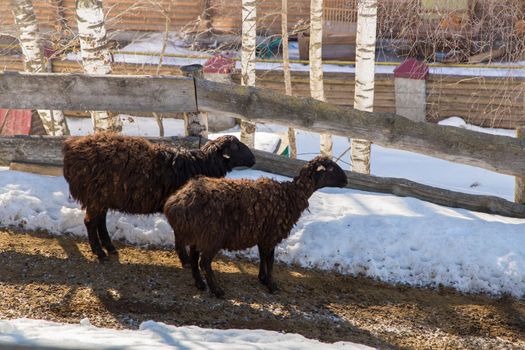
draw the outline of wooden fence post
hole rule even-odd
[[[523,177],[516,177],[515,180],[515,195],[514,199],[515,203],[521,204],[525,204],[525,178]],[[524,140],[525,140],[525,125],[521,125],[516,128],[516,135],[517,139]]]
[[[185,134],[187,136],[199,136],[204,138],[208,138],[208,113],[204,112],[184,112]],[[190,77],[202,79],[204,78],[203,70],[203,66],[199,64],[195,64],[191,65],[181,66],[180,69],[184,77]]]
[[[233,59],[218,54],[204,62],[203,72],[204,70],[204,79],[227,84],[233,84],[232,79],[232,74],[235,69],[235,62]],[[208,129],[214,132],[222,131],[233,128],[237,123],[235,118],[224,116],[216,115],[212,114],[208,115]]]

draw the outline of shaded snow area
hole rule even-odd
[[[77,325],[26,319],[19,319],[7,321],[0,321],[0,344],[12,344],[32,346],[42,346],[62,348],[89,349],[128,349],[132,350],[172,348],[193,350],[218,349],[230,350],[239,349],[285,349],[293,350],[306,349],[328,349],[365,350],[373,348],[348,342],[340,342],[332,344],[328,344],[308,339],[296,334],[284,334],[272,331],[256,330],[224,330],[206,329],[194,326],[186,327],[176,327],[151,321],[142,322],[138,330],[118,330],[93,327],[86,318]]]
[[[508,218],[443,207],[415,199],[343,189],[328,188],[317,192],[310,198],[310,211],[305,211],[288,239],[278,246],[276,258],[285,263],[336,271],[346,274],[369,276],[383,281],[418,286],[449,286],[463,292],[482,292],[492,294],[509,293],[518,297],[525,295],[525,220]],[[10,171],[4,168],[0,172],[0,222],[5,226],[12,225],[27,229],[45,229],[54,234],[70,233],[86,237],[86,232],[83,223],[83,213],[75,202],[69,198],[67,185],[63,177],[50,177]],[[134,216],[109,213],[108,228],[113,238],[139,245],[155,244],[172,247],[174,239],[171,228],[161,214],[149,216]],[[283,180],[287,178],[252,170],[232,171],[231,178],[255,178],[267,176]],[[254,249],[240,253],[254,259],[257,255]]]

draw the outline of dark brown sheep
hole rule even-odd
[[[308,199],[316,190],[325,187],[343,187],[348,183],[345,173],[336,163],[325,157],[317,157],[302,168],[299,175],[289,182],[279,182],[266,178],[256,180],[236,179],[215,179],[204,177],[197,177],[190,180],[177,192],[168,198],[164,207],[164,212],[174,231],[176,241],[190,246],[190,257],[192,272],[197,288],[202,290],[206,288],[199,271],[199,266],[204,271],[209,288],[219,298],[225,293],[217,286],[211,266],[212,259],[221,249],[240,250],[258,245],[260,260],[259,280],[272,292],[278,288],[272,278],[275,246],[289,235],[290,231],[308,205]]]
[[[82,207],[86,212],[84,221],[88,232],[89,243],[93,252],[101,260],[108,259],[100,244],[111,254],[118,254],[109,236],[106,226],[106,215],[108,210],[115,210],[132,214],[150,214],[162,211],[166,199],[185,183],[190,178],[196,175],[204,175],[212,177],[223,177],[236,166],[254,166],[255,157],[248,147],[232,136],[223,136],[206,144],[199,150],[189,150],[182,148],[176,148],[161,144],[153,144],[142,138],[105,133],[101,133],[92,136],[74,137],[67,139],[64,144],[64,176],[69,185],[70,192],[73,198],[79,201]],[[176,247],[183,264],[188,260],[185,248],[176,242]]]

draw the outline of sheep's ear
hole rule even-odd
[[[316,170],[318,172],[326,170],[326,169],[323,165],[319,165]]]

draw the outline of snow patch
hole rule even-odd
[[[7,345],[15,344],[20,345],[83,349],[131,349],[135,350],[144,349],[186,349],[190,350],[219,349],[285,349],[326,349],[367,350],[373,348],[349,342],[340,342],[329,344],[309,339],[297,334],[285,334],[272,331],[258,330],[243,330],[235,329],[225,330],[207,329],[194,326],[184,327],[170,326],[160,322],[148,321],[142,323],[138,330],[118,330],[103,328],[99,328],[92,326],[88,319],[83,319],[78,325],[27,319],[0,320],[0,344]]]
[[[463,210],[443,207],[415,199],[344,189],[329,188],[317,192],[310,198],[310,209],[305,211],[289,237],[276,248],[276,259],[284,263],[337,271],[347,274],[368,276],[392,283],[403,283],[415,286],[450,286],[462,292],[480,292],[494,294],[509,293],[517,297],[525,296],[525,220],[502,217]],[[71,233],[86,237],[82,210],[69,196],[67,184],[63,177],[42,176],[11,171],[0,168],[0,221],[3,226],[13,225],[28,230],[44,229],[54,234]],[[113,239],[121,239],[140,246],[152,244],[171,247],[174,243],[173,232],[162,214],[148,216],[132,215],[110,212],[108,216],[108,228]],[[285,177],[253,170],[232,171],[230,178],[256,178],[265,176],[288,181]],[[250,249],[239,254],[252,258],[257,258],[256,249]]]

